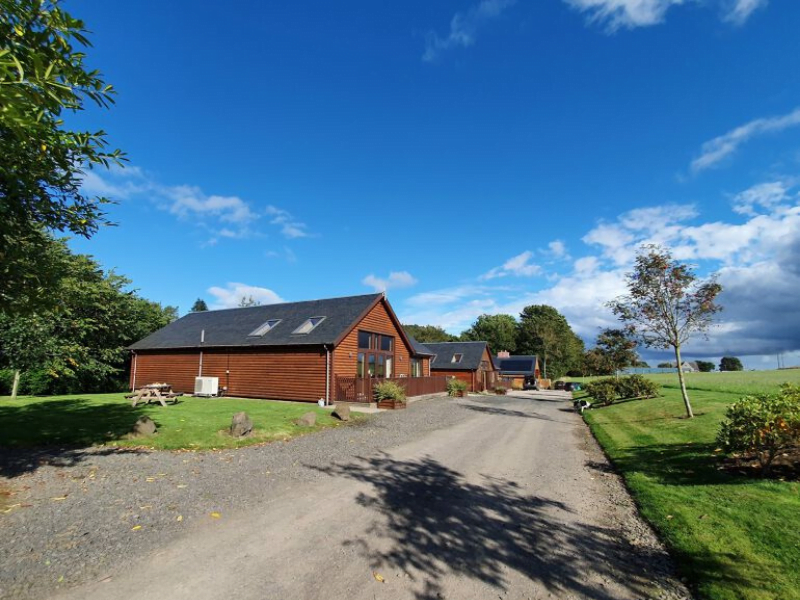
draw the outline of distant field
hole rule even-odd
[[[800,384],[800,369],[727,372],[695,373],[685,373],[687,389],[693,390],[716,391],[742,395],[763,392],[774,392],[778,391],[780,384],[788,382]],[[677,373],[647,374],[649,379],[656,381],[665,388],[672,388],[679,389],[678,377]],[[575,378],[579,380],[589,380],[593,378]]]
[[[780,385],[785,382],[800,383],[800,369],[787,369],[785,370],[722,372],[700,373],[686,373],[686,383],[688,389],[727,392],[737,394],[749,394],[767,391],[777,391]],[[656,374],[647,376],[657,381],[664,387],[675,388],[679,387],[677,374]]]
[[[663,384],[663,396],[655,399],[628,401],[585,412],[585,417],[596,437],[625,479],[643,514],[665,540],[678,563],[681,573],[695,590],[698,598],[706,600],[800,600],[800,484],[796,482],[754,479],[719,470],[721,452],[714,440],[727,407],[745,394],[761,391],[775,391],[783,381],[800,382],[800,370],[727,373],[691,373],[687,378],[696,418],[690,420],[685,418],[676,374],[647,375]]]

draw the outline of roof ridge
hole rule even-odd
[[[244,307],[229,307],[214,309],[210,309],[206,311],[191,311],[183,316],[188,316],[192,314],[198,314],[214,312],[263,308],[274,306],[283,306],[291,304],[299,304],[335,300],[340,300],[365,297],[374,297],[384,295],[383,293],[374,293],[372,294],[361,294],[345,296],[341,296],[326,298],[320,298],[308,300],[290,301],[278,302],[266,304],[261,304]]]

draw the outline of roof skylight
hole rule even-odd
[[[264,335],[271,330],[280,323],[281,319],[270,319],[249,334],[248,333],[248,337],[260,337]]]
[[[318,326],[321,322],[325,320],[326,316],[318,316],[316,317],[312,317],[308,319],[301,325],[293,331],[293,334],[308,334]]]

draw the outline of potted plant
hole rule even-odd
[[[447,390],[448,396],[455,397],[464,397],[467,392],[468,384],[462,380],[454,379],[450,379],[447,384]]]
[[[390,381],[385,381],[374,385],[374,396],[376,400],[378,408],[387,409],[401,409],[406,408],[406,396],[404,388],[396,382]]]

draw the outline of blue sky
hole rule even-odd
[[[547,303],[559,309],[590,346],[600,327],[616,323],[603,304],[624,291],[624,275],[641,243],[662,242],[704,274],[719,273],[725,310],[709,340],[692,342],[687,353],[692,359],[737,354],[752,368],[773,368],[781,351],[785,364],[800,364],[800,103],[800,3],[775,0],[523,0],[360,2],[232,2],[225,5],[182,1],[117,3],[90,0],[63,4],[93,31],[90,61],[120,93],[111,111],[88,110],[72,119],[77,126],[107,131],[112,144],[127,151],[131,163],[123,170],[89,172],[84,190],[117,199],[109,214],[118,224],[72,246],[132,279],[143,296],[187,311],[198,296],[217,307],[236,305],[243,294],[267,303],[385,291],[403,322],[440,325],[457,334],[483,313],[517,313],[528,304]]]

